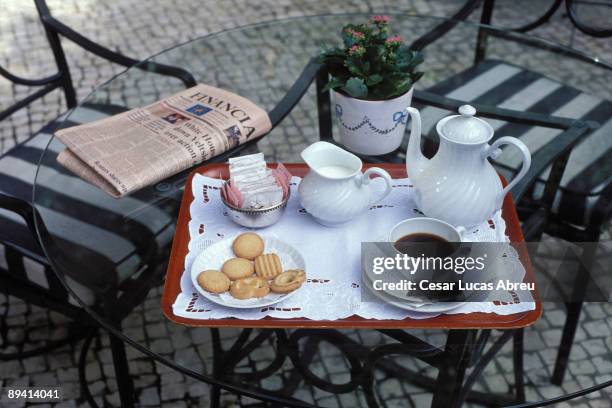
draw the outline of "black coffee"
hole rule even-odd
[[[456,248],[454,244],[441,237],[434,234],[424,233],[414,233],[403,236],[394,243],[394,247],[400,252],[413,256],[445,257],[449,256],[455,252]]]

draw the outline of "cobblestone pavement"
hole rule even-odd
[[[362,1],[268,1],[226,0],[222,2],[199,1],[197,13],[193,11],[193,2],[172,2],[157,0],[142,2],[123,0],[100,2],[93,0],[49,0],[49,6],[56,17],[98,42],[131,56],[145,57],[172,45],[207,33],[255,22],[285,17],[320,13],[388,10],[437,15],[450,15],[461,5],[460,1],[446,0],[437,2],[376,0]],[[548,303],[541,321],[526,331],[525,367],[528,400],[549,398],[608,380],[612,374],[612,308],[610,304],[593,303],[585,305],[566,379],[562,387],[552,386],[549,381],[565,314],[562,306]],[[159,311],[160,291],[150,292],[146,301],[127,318],[123,325],[133,338],[174,361],[188,362],[191,369],[209,372],[212,365],[209,331],[188,329],[168,322]],[[4,0],[0,5],[0,65],[26,77],[39,77],[52,72],[54,65],[32,4],[25,1]],[[134,349],[128,348],[130,368],[135,380],[140,405],[170,407],[207,406],[210,391],[207,386],[148,359]],[[0,364],[0,385],[62,385],[67,399],[61,406],[87,405],[80,396],[76,366],[81,343],[49,354]],[[14,352],[18,344],[37,345],[48,339],[59,339],[67,334],[70,326],[62,317],[0,294],[0,316],[4,315],[8,324],[5,352]],[[277,136],[263,139],[259,148],[281,160],[295,160],[303,146],[316,138],[315,118],[307,101],[292,113]],[[0,123],[0,152],[5,151],[63,111],[61,95],[56,94]],[[86,375],[92,393],[99,404],[119,405],[107,336],[102,335],[87,356]],[[123,70],[64,42],[80,100],[93,88]],[[536,34],[583,50],[589,54],[612,60],[612,46],[609,41],[591,39],[572,31],[560,11],[550,24],[537,30]],[[386,407],[427,406],[432,395],[415,386],[381,374],[377,375],[377,390]],[[506,346],[485,371],[475,388],[487,391],[509,391],[513,385],[511,349]],[[334,347],[322,347],[312,366],[314,373],[337,382],[345,382],[349,367]],[[304,384],[294,396],[325,406],[365,406],[363,395],[350,393],[336,397]],[[147,94],[144,83],[137,93],[131,87],[109,88],[107,97],[133,105],[149,102],[163,89],[164,83],[157,84]],[[544,9],[543,2],[519,1],[516,9],[501,1],[497,23],[515,26],[522,13],[534,16]],[[439,60],[437,65],[430,66],[423,86],[430,85],[467,64],[471,58],[467,44],[464,61]],[[604,391],[559,406],[609,407],[612,393]],[[25,94],[27,88],[11,86],[0,79],[0,106],[5,106]],[[598,82],[607,79],[572,75],[573,85],[591,92],[605,92],[609,87],[598,87]],[[271,359],[272,343],[243,362],[245,369],[263,364]],[[349,331],[350,336],[366,344],[377,344],[383,341],[382,335],[369,331]],[[265,85],[245,88],[243,92],[254,92],[266,104],[277,86],[273,81]],[[262,386],[275,389],[292,366],[287,362],[280,374],[262,382]],[[437,345],[442,344],[444,332],[415,332]],[[249,400],[223,394],[224,407],[245,404]],[[428,375],[436,373],[415,360],[406,359],[405,363]],[[516,55],[527,66],[540,64],[533,55]],[[206,79],[207,60],[198,64],[201,78]],[[234,331],[224,331],[224,343],[231,342],[236,335]],[[554,77],[569,71],[568,66],[549,72]],[[233,82],[221,74],[215,80]],[[464,46],[458,40],[446,47]],[[287,70],[297,69],[285,60]],[[493,52],[513,52],[505,47]]]

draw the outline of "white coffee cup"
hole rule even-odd
[[[395,252],[408,256],[396,247],[396,243],[402,238],[408,235],[417,234],[426,234],[436,236],[450,243],[459,243],[463,242],[462,236],[465,232],[465,228],[461,227],[456,227],[444,221],[433,218],[419,217],[404,220],[395,225],[391,230],[389,234],[388,240],[392,245]],[[401,272],[402,278],[417,282],[417,286],[421,281],[444,283],[456,282],[459,276],[452,270],[444,270],[428,269],[420,266],[417,270],[411,270],[409,273]],[[422,297],[434,302],[444,299],[444,296],[450,296],[451,300],[456,298],[454,292],[438,291],[416,291],[415,296]],[[433,247],[427,245],[438,245],[437,243],[431,242],[414,242],[414,249],[416,250]],[[458,256],[461,252],[461,246],[457,246],[451,257]]]
[[[455,227],[446,222],[433,218],[419,217],[421,218],[412,218],[401,221],[392,228],[389,235],[389,242],[394,243],[404,236],[414,234],[429,234],[438,236],[449,242],[462,242],[462,236],[465,232],[465,228],[461,227]]]

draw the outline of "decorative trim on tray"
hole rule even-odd
[[[260,312],[277,311],[281,311],[290,312],[295,311],[299,311],[303,310],[299,307],[287,308],[276,307],[272,306],[266,306],[261,309]]]
[[[186,309],[187,312],[195,313],[202,312],[211,312],[211,310],[209,309],[194,309],[193,307],[198,298],[198,296],[197,292],[193,292],[192,294],[192,298],[189,303]]]
[[[202,188],[202,192],[204,203],[208,203],[210,200],[210,196],[209,198],[208,191],[209,189],[216,190],[220,190],[220,187],[204,184]]]

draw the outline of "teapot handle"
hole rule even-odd
[[[520,171],[506,187],[501,191],[500,195],[497,199],[497,204],[496,209],[499,210],[502,206],[505,195],[525,176],[529,169],[531,164],[531,155],[529,150],[523,142],[514,137],[505,136],[498,139],[484,151],[484,158],[491,156],[495,159],[500,153],[499,146],[504,145],[513,145],[518,148],[522,156],[522,166]]]
[[[370,205],[378,203],[392,192],[392,179],[388,172],[380,168],[376,167],[372,167],[365,171],[362,177],[362,184],[369,185],[372,180],[370,179],[370,175],[375,174],[381,176],[384,180],[386,184],[386,188],[383,194],[379,198],[374,201],[370,200]]]

